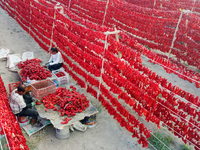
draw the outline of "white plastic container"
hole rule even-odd
[[[33,52],[24,52],[22,55],[22,60],[25,61],[28,59],[28,60],[33,59],[34,59],[34,55]]]
[[[69,137],[70,135],[69,126],[65,126],[64,129],[56,129],[56,137],[59,139],[65,139]]]
[[[60,68],[60,69],[52,71],[52,73],[55,77],[57,81],[58,85],[59,86],[63,84],[68,84],[69,82],[69,74],[65,72],[63,68]],[[58,72],[62,72],[66,75],[65,76],[59,77],[56,76],[56,74],[60,73]]]
[[[22,117],[18,116],[17,119],[20,126],[21,127],[25,126],[29,124],[30,124],[30,118],[27,116],[20,116]]]

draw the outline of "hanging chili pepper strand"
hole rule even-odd
[[[151,135],[150,136],[150,131],[141,123],[123,107],[121,105],[117,100],[113,100],[116,99],[110,95],[109,96],[109,91],[107,96],[110,97],[111,103],[114,105],[112,106],[117,106],[117,111],[121,112],[119,113],[121,114],[128,119],[129,122],[135,126],[132,127],[139,127],[140,134],[142,138],[140,138],[141,142],[142,140],[143,146],[144,148],[146,145],[145,143],[147,137],[148,139]],[[122,127],[125,126],[125,128],[129,131],[133,133],[133,137],[137,137],[139,140],[139,136],[136,130],[133,130],[131,126],[127,124],[127,123],[119,114],[117,118],[117,115],[116,118]],[[107,110],[108,108],[108,111],[110,114],[115,116],[117,112],[116,111],[103,97],[101,94],[99,98],[100,101]],[[88,87],[87,91],[93,95],[95,91],[95,96],[97,96],[97,92],[92,88],[88,86]],[[144,133],[146,137],[145,139],[142,135],[142,133]]]
[[[117,81],[122,81],[123,83],[123,85],[125,85],[124,82],[124,80],[122,79],[117,79]],[[113,75],[111,76],[115,75],[118,77],[119,77],[119,73],[118,75],[115,74],[118,74],[116,72],[111,74]],[[112,86],[111,81],[110,83],[106,82],[109,86]],[[105,69],[109,68],[111,67],[106,67],[105,65]],[[130,72],[129,70],[129,74],[130,76]],[[130,84],[128,87],[130,88]],[[183,116],[184,118],[186,117],[184,116]],[[105,81],[105,76],[104,79]],[[133,90],[134,91],[137,89]],[[179,114],[182,115],[184,114]],[[125,70],[127,70],[126,68]],[[119,91],[118,93],[120,93]],[[132,75],[131,74],[131,76],[132,76]],[[141,96],[141,95],[140,94],[140,96]],[[166,104],[165,103],[165,105],[166,105]],[[172,107],[172,109],[173,109],[173,108]],[[177,111],[177,110],[176,109],[176,111]]]
[[[0,89],[1,95],[0,93],[1,105],[0,109],[1,111],[1,129],[5,132],[2,134],[7,134],[5,135],[9,143],[7,144],[9,145],[11,149],[29,149],[27,145],[26,144],[26,140],[22,133],[20,126],[10,108],[9,104],[9,100],[7,94],[2,78],[0,77]],[[6,116],[8,117],[5,117]]]

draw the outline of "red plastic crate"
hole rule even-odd
[[[48,79],[49,80],[45,80],[41,81],[31,84],[31,94],[36,98],[39,100],[40,100],[45,96],[51,93],[55,93],[56,91],[56,84],[52,81]]]
[[[11,92],[18,87],[19,84],[20,86],[21,82],[14,82],[16,83],[12,83],[8,84],[9,92],[9,98],[11,96]]]

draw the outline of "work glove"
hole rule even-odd
[[[31,106],[35,106],[35,102],[33,102],[32,101]]]

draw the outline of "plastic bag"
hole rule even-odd
[[[81,132],[86,131],[87,127],[88,126],[83,124],[79,121],[77,122],[76,123],[72,125],[72,127],[79,131],[83,131]],[[71,128],[70,129],[73,131]]]
[[[0,48],[0,61],[2,59],[6,59],[10,51],[11,50],[7,49],[2,48],[1,50]]]
[[[25,61],[28,59],[28,60],[33,59],[34,59],[34,55],[33,52],[24,52],[22,55],[22,60]]]
[[[15,67],[15,63],[17,63],[21,61],[22,61],[20,54],[14,54],[12,55],[8,55],[7,60],[7,67],[8,67],[10,71],[17,71]]]

